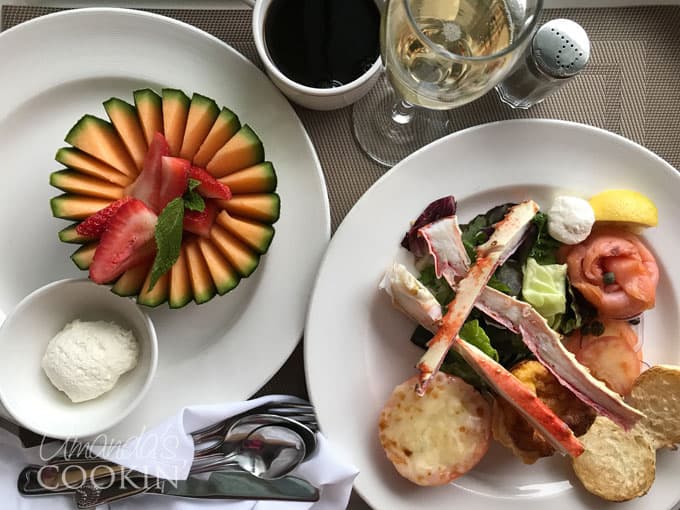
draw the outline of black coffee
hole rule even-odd
[[[346,84],[356,79],[372,66],[379,54],[379,37],[380,13],[373,0],[273,0],[268,9],[265,20],[265,41],[270,58],[281,72],[295,82],[315,88],[329,88]]]

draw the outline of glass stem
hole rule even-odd
[[[415,112],[415,107],[410,103],[402,99],[394,104],[393,103],[391,116],[393,121],[398,124],[403,125],[408,124],[412,119]]]

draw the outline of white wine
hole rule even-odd
[[[423,39],[422,35],[415,33],[403,7],[404,0],[391,0],[383,24],[383,57],[390,81],[400,95],[408,102],[432,109],[450,109],[472,101],[487,92],[497,81],[497,75],[505,72],[510,65],[510,54],[496,58],[475,60],[476,58],[494,55],[511,46],[514,34],[511,16],[504,0],[451,0],[431,3],[410,0],[412,14],[420,30],[429,41]]]

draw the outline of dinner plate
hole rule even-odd
[[[400,249],[399,244],[407,228],[430,201],[452,193],[458,201],[458,214],[462,223],[498,204],[532,198],[546,208],[557,193],[586,197],[608,188],[633,188],[651,197],[659,208],[659,226],[644,232],[661,268],[656,307],[645,314],[644,360],[651,364],[680,362],[678,302],[680,297],[674,268],[680,244],[680,231],[674,223],[680,216],[680,177],[672,167],[647,150],[619,136],[585,125],[549,120],[519,120],[484,125],[455,133],[416,152],[389,171],[357,202],[334,235],[319,272],[311,301],[305,333],[305,355],[308,384],[323,432],[361,470],[354,487],[376,509],[394,510],[415,508],[483,510],[499,508],[506,510],[648,509],[669,510],[680,498],[677,474],[680,470],[680,455],[670,451],[658,452],[657,478],[648,496],[623,504],[607,503],[587,493],[573,474],[568,459],[557,456],[526,466],[499,445],[494,443],[485,457],[472,471],[448,485],[436,488],[417,487],[399,476],[384,455],[378,440],[377,421],[382,407],[394,387],[416,373],[414,367],[423,351],[408,341],[415,325],[393,308],[388,297],[378,290],[379,280]]]
[[[159,365],[154,385],[136,411],[108,434],[115,437],[134,435],[189,404],[214,403],[247,398],[264,384],[286,360],[300,339],[312,283],[330,235],[330,215],[324,179],[313,147],[294,110],[260,70],[229,46],[194,27],[160,16],[131,10],[98,8],[63,12],[29,21],[0,35],[0,152],[2,184],[0,227],[4,243],[0,255],[0,309],[6,314],[24,295],[50,281],[83,275],[68,258],[75,247],[58,242],[57,232],[68,223],[51,217],[49,198],[60,193],[49,185],[49,173],[61,167],[53,159],[69,128],[86,112],[107,118],[101,102],[113,96],[131,101],[134,89],[170,87],[203,94],[236,111],[243,123],[249,123],[262,139],[268,159],[275,164],[282,210],[272,245],[253,275],[242,281],[234,291],[202,305],[170,311],[165,304],[149,312],[159,337]],[[28,370],[39,366],[39,360],[26,360]]]

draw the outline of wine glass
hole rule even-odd
[[[373,160],[390,167],[419,148],[449,133],[448,110],[468,103],[480,97],[501,81],[526,47],[536,24],[544,0],[388,0],[383,11],[381,25],[381,55],[390,85],[381,82],[364,99],[354,104],[353,115],[354,134],[363,149]]]

